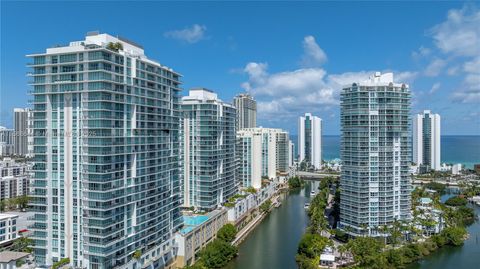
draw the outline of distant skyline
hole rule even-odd
[[[442,135],[480,135],[480,10],[476,2],[336,2],[171,2],[63,2],[1,1],[1,13],[0,126],[13,127],[13,107],[27,107],[30,98],[25,54],[44,52],[47,47],[83,39],[86,33],[93,30],[125,37],[143,45],[148,57],[159,61],[183,75],[183,96],[192,87],[204,87],[214,90],[223,101],[232,102],[234,95],[247,91],[258,101],[258,126],[284,128],[292,134],[297,134],[297,118],[307,112],[323,118],[323,135],[336,135],[340,134],[339,95],[342,85],[365,79],[375,71],[394,72],[395,81],[409,83],[413,94],[412,115],[427,109],[442,116]]]

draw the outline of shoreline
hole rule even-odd
[[[252,220],[244,227],[239,231],[238,230],[236,238],[232,241],[232,245],[237,246],[239,246],[255,229],[265,218],[267,216],[276,208],[275,203],[280,199],[280,195],[283,191],[283,188],[279,188],[273,197],[270,200],[272,201],[272,205],[270,207],[269,211],[265,212],[262,212]],[[258,208],[255,210],[259,210]]]

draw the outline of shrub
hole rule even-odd
[[[249,187],[245,190],[246,192],[254,194],[257,193],[257,190],[254,188],[250,186],[251,187]]]
[[[446,200],[445,204],[449,206],[465,206],[467,204],[467,200],[464,198],[457,196],[453,196],[455,197],[452,197],[447,200]]]
[[[57,262],[52,265],[52,269],[56,269],[61,267],[70,263],[70,259],[68,258],[63,258],[61,259]]]
[[[455,246],[459,246],[462,245],[464,240],[467,233],[465,228],[463,227],[446,227],[439,235],[445,238],[445,243],[449,245]]]
[[[430,182],[425,185],[425,186],[428,190],[429,189],[437,191],[440,195],[441,194],[445,191],[446,186],[440,183],[434,182]]]
[[[271,200],[268,200],[266,201],[260,205],[259,209],[263,212],[268,212],[270,209],[272,204]]]
[[[132,254],[132,258],[136,259],[137,260],[141,258],[142,254],[141,250],[138,250],[138,249]]]

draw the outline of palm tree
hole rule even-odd
[[[402,234],[400,230],[400,223],[395,219],[391,228],[391,232],[390,234],[392,241],[393,247],[395,247],[398,240],[401,236]]]
[[[337,249],[340,254],[340,258],[342,261],[343,257],[343,254],[347,251],[347,247],[343,244],[341,245],[339,245]]]
[[[365,237],[367,236],[366,231],[368,227],[367,224],[364,223],[363,222],[360,226],[362,230],[363,236]]]
[[[382,225],[378,227],[378,229],[382,234],[382,235],[384,238],[384,244],[386,245],[387,243],[387,239],[388,235],[387,237],[388,227],[386,225]]]

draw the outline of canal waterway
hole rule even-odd
[[[308,216],[304,207],[305,202],[309,202],[311,198],[310,195],[311,190],[318,192],[318,182],[309,182],[301,189],[290,191],[289,194],[283,194],[282,205],[271,212],[252,232],[239,247],[239,256],[224,268],[229,269],[292,269],[297,268],[295,257],[297,250],[298,243],[308,224],[309,220]],[[464,245],[459,247],[446,247],[441,249],[417,263],[411,264],[407,269],[447,269],[451,268],[460,269],[480,268],[480,222],[477,221],[467,228],[470,235],[469,239],[465,241]],[[455,194],[450,193],[442,196],[442,201]],[[480,213],[480,207],[475,206],[475,210],[478,216]]]
[[[275,208],[252,232],[239,247],[239,256],[226,266],[227,269],[267,269],[271,268],[280,269],[288,269],[297,268],[295,260],[298,244],[308,225],[309,219],[303,204],[310,201],[310,193],[312,189],[318,192],[318,182],[309,182],[301,189],[293,190],[286,194],[282,194],[282,204],[279,208]]]

